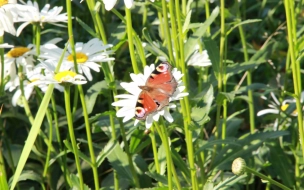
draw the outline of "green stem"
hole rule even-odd
[[[162,0],[163,19],[164,29],[166,30],[164,30],[165,32],[165,36],[164,36],[167,43],[168,47],[170,62],[172,63],[174,61],[173,50],[171,40],[171,36],[169,26],[168,15],[167,8],[167,4],[166,0]]]
[[[160,174],[160,168],[158,156],[157,147],[155,136],[155,131],[153,126],[151,129],[151,133],[149,135],[151,139],[152,145],[153,154],[154,158],[155,167],[158,174]],[[158,182],[159,186],[163,186],[161,182],[160,181]]]
[[[140,186],[138,178],[134,165],[132,158],[132,156],[129,150],[130,150],[129,147],[128,141],[127,141],[126,137],[125,133],[126,134],[124,126],[121,120],[119,120],[120,124],[120,129],[122,136],[125,147],[125,151],[128,157],[128,159],[130,166],[131,171],[133,178],[133,182],[136,187],[139,188]]]
[[[66,156],[67,155],[66,150],[63,145],[62,142],[60,135],[59,127],[58,122],[58,118],[55,98],[53,93],[51,100],[52,108],[53,112],[53,116],[55,125],[55,129],[57,141],[59,145],[60,151],[61,153],[63,150],[64,154],[60,159],[61,159],[60,163],[61,162],[60,166],[62,171],[63,171],[63,175],[65,180],[66,186],[68,188],[69,188],[73,185],[71,185],[70,177],[69,179],[70,172],[69,172],[66,159],[67,159]]]
[[[99,182],[98,173],[95,155],[93,147],[93,145],[91,133],[91,129],[88,116],[88,112],[87,111],[85,99],[83,90],[81,85],[78,85],[78,89],[82,106],[84,119],[85,121],[85,125],[87,137],[87,139],[90,155],[92,166],[93,173],[94,179],[95,189],[99,189]]]
[[[302,155],[304,158],[304,143],[301,143],[302,142],[304,142],[303,116],[302,107],[300,99],[302,89],[301,88],[301,72],[299,60],[296,60],[298,53],[295,48],[297,43],[297,38],[295,34],[296,34],[294,25],[293,24],[292,20],[296,18],[292,17],[293,14],[291,12],[295,11],[291,9],[294,2],[290,0],[284,0],[284,4],[285,8],[287,23],[288,38],[290,55],[291,61],[292,72],[295,95],[296,105],[298,116],[297,114],[300,141],[302,151]]]
[[[245,167],[246,172],[251,173],[261,178],[262,179],[267,181],[272,184],[277,186],[278,187],[279,187],[284,190],[291,190],[291,189],[287,187],[280,183],[279,183],[271,178],[264,175],[246,166]]]
[[[25,97],[24,88],[23,79],[24,81],[23,71],[23,67],[21,66],[19,66],[18,70],[18,74],[20,83],[21,97],[23,103],[24,109],[29,120],[32,125],[34,121],[34,120],[33,116],[29,107],[28,102]]]
[[[181,102],[182,113],[184,118],[184,126],[186,142],[188,159],[189,164],[190,168],[192,186],[193,190],[199,189],[198,188],[196,173],[195,164],[194,149],[192,140],[193,138],[192,130],[189,129],[189,124],[191,123],[190,108],[190,104],[189,99],[186,95]],[[182,29],[182,25],[180,17],[181,14],[180,9],[181,11],[180,5],[178,1],[175,1],[175,9],[177,17],[178,35],[179,39],[178,40],[179,48],[179,52],[176,52],[176,54],[180,53],[179,54],[180,59],[177,65],[178,65],[184,75],[182,79],[184,83],[186,88],[185,91],[188,91],[189,79],[188,72],[187,68],[185,64],[184,49],[184,35]],[[174,30],[173,27],[172,30]]]
[[[0,55],[1,69],[0,76],[1,74],[0,79],[0,95],[1,97],[4,93],[4,77],[5,79],[4,72],[4,49],[2,48],[0,48]],[[0,44],[3,44],[3,41],[4,35],[2,36],[0,36]]]
[[[49,133],[47,148],[48,147],[46,158],[43,174],[44,179],[46,176],[47,178],[47,173],[49,165],[51,151],[52,149],[52,145],[53,131],[52,116],[50,112],[50,109],[48,109],[46,113],[49,129],[48,133]],[[52,176],[53,175],[48,176],[51,178]]]
[[[160,126],[157,124],[155,125],[159,135],[160,135],[162,141],[164,145],[166,153],[167,169],[168,186],[169,189],[173,189],[172,178],[172,166],[170,157],[171,151],[170,153],[170,148],[168,148],[168,139],[167,139],[168,137],[163,135],[162,130],[163,126]]]
[[[221,29],[220,48],[220,70],[219,79],[218,84],[219,92],[221,92],[225,91],[226,86],[225,69],[224,59],[225,53],[225,40],[226,36],[225,25],[225,1],[223,0],[221,0],[220,8],[221,22]],[[226,121],[224,118],[222,126],[222,139],[225,139],[226,133]],[[227,112],[227,107],[226,105],[227,103],[224,99],[223,104],[223,114],[225,115]],[[218,130],[220,126],[218,124]],[[221,106],[220,104],[219,106]]]
[[[126,8],[125,7],[126,17],[127,30],[128,42],[130,55],[133,69],[134,73],[137,74],[139,73],[138,64],[137,66],[135,55],[133,39],[133,35],[132,37],[133,31],[132,24],[131,13],[130,9]]]
[[[249,89],[248,92],[248,102],[249,108],[250,126],[250,131],[253,135],[255,128],[255,115],[254,104],[253,95],[253,91]],[[239,28],[239,31],[241,39],[242,46],[244,54],[244,58],[245,62],[248,62],[249,60],[248,52],[246,42],[246,38],[242,25],[241,25],[237,28]],[[252,71],[251,69],[247,71],[247,86],[251,85],[252,83]],[[238,12],[238,16],[240,17],[240,9]]]
[[[71,114],[70,95],[70,86],[66,85],[64,89],[64,96],[65,104],[66,114],[68,125],[69,134],[73,149],[74,156],[75,158],[75,162],[78,174],[78,176],[80,184],[80,189],[82,190],[84,189],[83,176],[81,167],[80,162],[76,140],[74,132],[72,115]]]
[[[39,24],[35,24],[35,36],[36,52],[36,53],[37,58],[40,54],[40,50],[41,38],[41,28]]]

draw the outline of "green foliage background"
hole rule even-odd
[[[81,87],[71,86],[70,101],[74,138],[70,136],[66,106],[67,102],[62,93],[54,89],[51,84],[46,94],[33,93],[28,103],[35,120],[31,123],[23,107],[12,107],[11,100],[14,92],[6,92],[1,95],[0,102],[3,106],[0,118],[1,134],[1,189],[104,189],[267,189],[304,189],[303,168],[303,104],[301,96],[303,77],[303,1],[281,0],[262,0],[216,1],[212,3],[205,0],[135,1],[132,9],[126,9],[122,0],[118,2],[111,11],[106,11],[102,1],[88,0],[81,3],[77,1],[37,1],[42,8],[47,2],[52,6],[64,6],[63,12],[71,11],[73,18],[69,23],[73,31],[46,24],[41,30],[41,45],[57,36],[63,38],[62,47],[72,35],[75,42],[86,42],[96,37],[113,46],[115,61],[107,63],[100,63],[103,71],[93,73],[93,80]],[[142,73],[145,65],[161,62],[159,58],[164,58],[184,73],[183,81],[190,96],[183,99],[171,113],[175,121],[171,124],[162,119],[155,123],[148,134],[143,121],[137,126],[133,126],[134,120],[123,123],[116,115],[116,109],[110,104],[115,101],[114,96],[125,92],[118,84],[123,81],[130,82],[130,73]],[[3,42],[23,47],[35,40],[35,34],[32,27],[28,26],[19,37],[5,34]],[[187,66],[197,44],[201,50],[206,50],[212,63],[211,67]],[[280,113],[257,116],[258,111],[266,109],[273,100],[271,92],[279,99],[281,105],[274,105]],[[247,164],[242,175],[232,174],[231,167],[233,160],[239,157],[243,158]],[[285,111],[281,109],[282,102],[287,99],[294,100]],[[100,19],[102,27],[94,19]],[[290,115],[296,109],[297,116]],[[80,171],[75,156],[79,159]],[[73,139],[77,144],[77,150],[73,144]],[[60,142],[55,130],[59,131]],[[95,156],[93,160],[91,150]]]

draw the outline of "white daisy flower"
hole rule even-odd
[[[43,69],[44,73],[44,75],[38,74],[32,76],[35,80],[28,85],[30,85],[55,84],[55,88],[62,92],[64,89],[63,85],[77,84],[75,85],[84,84],[87,82],[84,76],[78,74],[74,72],[69,70],[70,66],[66,64],[62,63],[60,69],[58,73],[54,73],[57,65],[57,61],[53,60],[47,60],[45,61],[41,61],[41,63],[36,67]]]
[[[274,101],[270,101],[270,105],[269,103],[268,106],[269,108],[262,110],[257,113],[257,116],[260,116],[268,114],[279,114],[286,111],[290,105],[291,104],[295,104],[295,100],[293,99],[285,99],[281,104],[272,91],[270,94],[273,100]],[[296,109],[289,114],[292,116],[297,116],[298,114]],[[277,129],[278,125],[278,118],[277,118],[274,123],[274,126],[275,130]],[[304,90],[301,94],[301,102],[303,102],[304,98]],[[268,99],[264,96],[261,97],[261,98],[266,100]]]
[[[6,86],[10,86],[5,88],[11,90],[17,87],[13,84],[16,84],[16,80],[20,79],[16,79],[17,75],[17,70],[21,65],[23,68],[23,73],[27,74],[27,72],[32,70],[34,66],[34,60],[33,53],[34,55],[33,49],[34,45],[30,44],[26,47],[15,47],[13,48],[8,52],[4,55],[4,71],[5,77],[10,77],[10,81],[6,84]]]
[[[272,91],[270,94],[274,101],[270,101],[270,105],[269,103],[268,106],[270,108],[262,110],[257,113],[257,116],[261,116],[267,114],[278,114],[283,111],[286,111],[290,104],[295,103],[295,100],[293,99],[286,99],[280,103],[278,99],[276,97]],[[297,111],[295,110],[290,114],[293,116],[297,116]],[[304,90],[301,94],[301,102],[303,102],[304,96]],[[264,96],[261,97],[261,98],[266,100],[268,99]]]
[[[60,14],[60,13],[63,9],[63,7],[61,6],[56,6],[51,9],[50,8],[50,4],[46,4],[40,12],[39,9],[38,4],[37,2],[27,1],[27,6],[32,7],[33,11],[22,12],[18,13],[19,16],[16,22],[23,22],[25,23],[21,24],[17,30],[17,36],[19,36],[19,35],[24,28],[31,23],[39,23],[42,28],[44,23],[49,23],[55,25],[64,27],[65,26],[57,23],[62,22],[66,23],[68,19],[67,14],[68,13],[64,13]]]
[[[93,70],[96,72],[100,72],[100,68],[101,66],[96,62],[105,62],[114,60],[114,58],[108,56],[113,52],[111,51],[106,51],[106,49],[111,48],[113,44],[110,44],[104,45],[102,41],[97,38],[93,38],[95,39],[92,39],[86,43],[78,42],[75,44],[76,58],[78,68],[78,72],[81,74],[83,73],[87,78],[90,82],[92,79],[91,70]],[[66,59],[71,65],[73,69],[74,67],[74,63],[72,53],[70,46],[68,48],[68,52],[70,52]]]
[[[11,48],[15,46],[11,45],[7,44],[9,43],[3,43],[5,44],[0,44],[0,48]]]
[[[104,6],[105,4],[105,9],[109,11],[110,10],[114,7],[117,1],[118,0],[103,0]],[[134,4],[134,0],[124,0],[124,5],[125,3],[126,8],[130,9],[133,5]],[[156,0],[151,0],[149,1],[153,2]]]
[[[209,66],[211,66],[211,62],[209,58],[209,56],[206,50],[204,50],[201,52],[200,53],[199,49],[196,49],[193,54],[192,54],[187,62],[187,65],[196,66],[204,67]]]
[[[77,66],[78,71],[81,75],[83,73],[87,78],[90,82],[92,79],[91,69],[96,72],[100,72],[100,66],[99,62],[105,62],[110,61],[115,59],[108,56],[113,52],[105,50],[113,46],[110,44],[104,45],[98,38],[94,38],[86,43],[78,42],[75,45],[76,56]],[[63,50],[55,45],[51,44],[47,44],[41,48],[41,53],[40,58],[47,59],[59,60],[62,54]],[[71,47],[69,46],[64,58],[64,62],[66,62],[74,71],[74,64]]]
[[[154,63],[149,66],[145,66],[144,70],[144,74],[132,74],[130,75],[133,81],[129,83],[123,82],[120,85],[131,94],[125,94],[117,95],[116,98],[121,98],[121,100],[112,103],[112,107],[113,106],[123,107],[116,112],[117,117],[124,117],[123,122],[127,121],[134,117],[136,112],[136,106],[139,96],[142,91],[141,87],[146,85],[147,80],[155,69]],[[160,116],[164,116],[167,121],[172,122],[174,121],[169,111],[169,108],[174,108],[177,106],[171,103],[172,101],[179,100],[188,95],[189,94],[182,91],[186,88],[182,83],[181,78],[183,74],[175,68],[171,72],[177,83],[178,84],[174,93],[169,99],[169,105],[164,107],[163,109],[159,110],[147,115],[145,123],[146,128],[149,129],[154,121],[158,121]],[[140,121],[136,119],[134,125],[136,125]]]
[[[34,67],[36,68],[32,71],[29,71],[27,74],[26,78],[23,82],[24,94],[26,100],[28,100],[32,93],[35,85],[31,85],[32,81],[33,82],[44,76],[41,73],[41,68],[37,67]],[[14,94],[12,98],[12,105],[14,106],[18,105],[22,107],[23,107],[23,103],[21,100],[21,95],[22,93],[19,84],[19,87]],[[38,86],[44,93],[47,89],[47,86],[44,82],[44,84],[39,84]],[[18,78],[19,80],[19,77]]]
[[[15,47],[5,54],[4,59],[5,57],[5,64],[15,64],[18,66],[16,67],[23,66],[34,66],[34,59],[33,55],[36,53],[33,50],[35,46],[32,44],[30,44],[26,47]]]
[[[0,36],[4,36],[4,32],[11,33],[9,34],[15,35],[16,33],[16,31],[14,27],[14,15],[17,15],[13,13],[16,10],[14,6],[16,5],[16,0],[8,0],[4,1],[1,1],[0,4]]]

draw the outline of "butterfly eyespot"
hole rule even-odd
[[[161,73],[161,72],[165,72],[169,70],[169,65],[165,63],[162,63],[156,67],[156,70]]]
[[[140,118],[144,117],[146,112],[144,108],[142,107],[136,107],[135,109],[135,113],[136,117]]]

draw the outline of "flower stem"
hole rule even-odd
[[[71,113],[70,98],[70,86],[66,85],[64,89],[64,96],[65,104],[66,114],[68,125],[69,134],[73,149],[73,151],[75,159],[76,169],[77,167],[78,176],[80,184],[80,189],[83,190],[84,188],[83,177],[79,158],[77,145],[74,132],[72,117]]]
[[[171,36],[169,26],[168,16],[167,9],[167,4],[166,0],[162,0],[163,19],[164,28],[165,34],[164,36],[167,43],[167,45],[169,53],[170,62],[174,61],[173,50],[171,40]]]
[[[126,17],[127,32],[128,40],[129,49],[132,65],[133,69],[135,74],[138,74],[139,72],[138,66],[136,62],[134,47],[133,38],[133,31],[132,24],[131,13],[130,9],[126,8],[125,7]]]
[[[253,92],[250,88],[248,91],[248,102],[249,108],[250,126],[250,130],[251,134],[253,134],[255,129],[255,114],[254,107]],[[249,59],[246,42],[246,38],[242,25],[241,25],[237,28],[239,28],[239,31],[241,39],[242,46],[244,54],[244,59],[246,63],[247,61],[248,63]],[[252,71],[250,68],[247,72],[247,86],[251,85],[252,83]],[[240,9],[238,12],[238,16],[240,19]]]
[[[36,52],[36,53],[37,58],[40,54],[40,50],[41,36],[41,28],[39,24],[35,24],[34,27],[35,25],[35,33],[34,37],[35,36]]]
[[[196,174],[194,153],[194,149],[192,140],[193,136],[192,132],[189,128],[189,124],[191,123],[190,109],[190,105],[188,97],[186,96],[181,102],[182,113],[184,118],[184,128],[186,141],[188,160],[190,168],[192,187],[194,190],[198,189]],[[184,51],[184,35],[182,30],[182,26],[180,16],[177,16],[178,36],[178,41],[179,47],[176,49],[180,50],[175,54],[179,53],[179,57],[180,57],[178,64],[177,64],[184,74],[183,78],[182,78],[186,88],[186,91],[188,91],[188,84],[189,86],[188,79],[188,72],[187,68],[185,64]],[[181,11],[180,5],[178,1],[175,1],[175,7],[176,15],[181,15],[180,9]],[[173,27],[172,30],[174,30]]]
[[[1,69],[0,76],[1,74],[0,79],[0,96],[2,96],[4,92],[4,48],[0,48],[0,58],[1,66],[0,71]],[[4,43],[3,42],[3,40],[4,36],[0,36],[0,44]]]
[[[21,97],[24,108],[24,109],[29,120],[32,125],[34,121],[34,120],[33,116],[29,107],[28,102],[25,97],[24,89],[23,80],[24,79],[23,72],[23,67],[21,66],[19,66],[18,70],[18,74],[20,83]]]
[[[155,131],[153,126],[151,129],[151,133],[149,135],[151,139],[152,145],[153,154],[154,158],[155,167],[158,174],[160,174],[160,168],[158,156],[157,147],[155,136]],[[159,186],[163,186],[161,182],[158,182]]]
[[[290,0],[284,0],[284,4],[285,8],[287,23],[288,39],[292,70],[293,80],[295,95],[296,105],[298,116],[297,114],[299,132],[301,148],[302,150],[302,156],[304,157],[304,126],[302,107],[300,98],[302,89],[301,86],[301,72],[299,60],[295,59],[299,53],[297,48],[296,50],[297,44],[297,38],[295,28],[295,21],[292,21],[295,19],[293,11],[294,11],[294,1]]]
[[[67,188],[72,186],[71,183],[70,179],[69,177],[70,173],[67,166],[66,157],[66,150],[63,145],[62,142],[60,135],[58,121],[58,117],[57,112],[56,103],[54,95],[54,93],[51,98],[51,101],[53,113],[54,117],[53,115],[55,126],[56,136],[58,144],[59,144],[60,152],[64,152],[63,156],[60,159],[60,165],[62,172],[63,170],[63,175],[65,180],[66,186]]]
[[[279,187],[284,190],[291,190],[291,189],[276,181],[271,178],[264,175],[246,166],[245,165],[245,170],[249,173],[251,173],[261,178],[262,179],[267,181],[272,184],[277,186],[278,187]]]
[[[91,133],[91,129],[89,121],[87,109],[85,101],[84,93],[81,85],[78,85],[78,89],[82,106],[84,119],[85,120],[85,124],[87,139],[90,155],[92,166],[93,173],[94,179],[95,189],[99,189],[99,183],[97,165],[94,151],[93,146],[92,138]]]

